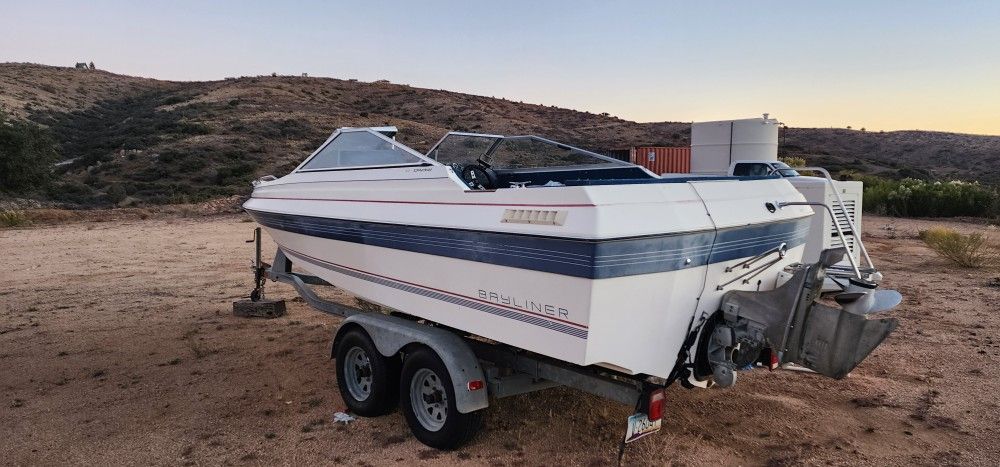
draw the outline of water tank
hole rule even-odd
[[[763,160],[772,161],[777,160],[779,120],[768,118],[757,118],[693,123],[691,131],[691,174],[722,174],[726,172],[733,161],[744,160]]]

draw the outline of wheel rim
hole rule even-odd
[[[447,420],[448,403],[447,394],[443,383],[436,373],[429,369],[421,368],[414,374],[410,384],[410,399],[414,414],[421,425],[429,431],[437,431],[441,429]]]
[[[359,347],[353,347],[346,353],[344,365],[345,381],[343,382],[346,386],[351,396],[358,401],[365,401],[371,394],[373,380],[372,373],[371,362],[364,350]]]

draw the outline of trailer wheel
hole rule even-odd
[[[448,370],[435,352],[426,348],[421,348],[408,355],[404,361],[400,383],[400,398],[406,420],[414,436],[423,443],[431,447],[444,450],[454,449],[464,444],[472,438],[479,429],[481,420],[481,412],[461,413],[456,409],[454,388]]]
[[[398,394],[397,390],[400,371],[400,364],[398,358],[389,358],[380,354],[367,334],[363,330],[353,329],[344,334],[338,341],[336,352],[336,369],[338,385],[342,398],[350,411],[358,415],[369,417],[379,416],[390,412],[396,407]]]

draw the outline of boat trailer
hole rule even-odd
[[[344,319],[337,331],[330,356],[336,358],[338,345],[354,330],[361,330],[370,337],[379,353],[385,358],[393,358],[418,346],[427,347],[439,356],[445,365],[452,381],[455,406],[460,413],[471,414],[489,405],[489,399],[498,399],[560,386],[565,386],[636,407],[635,420],[623,441],[627,443],[659,430],[664,390],[668,383],[661,378],[619,374],[597,367],[582,367],[499,343],[490,342],[437,324],[398,312],[378,313],[323,299],[312,290],[313,286],[335,286],[318,277],[292,270],[292,260],[279,248],[271,265],[260,260],[260,230],[258,226],[253,241],[257,242],[257,255],[254,263],[255,287],[250,296],[252,302],[271,303],[265,299],[264,286],[267,279],[291,285],[305,302],[318,311]],[[431,447],[446,449],[458,447],[443,443]],[[658,417],[650,421],[649,412]]]
[[[393,310],[387,313],[368,311],[321,298],[310,287],[333,285],[316,276],[293,271],[293,262],[279,247],[272,264],[261,261],[261,228],[255,228],[256,257],[252,267],[256,285],[250,295],[250,303],[267,303],[263,288],[267,279],[291,285],[305,302],[322,313],[344,318],[333,340],[331,358],[337,359],[337,382],[351,411],[363,416],[381,415],[395,408],[395,398],[387,396],[380,407],[352,406],[345,392],[370,396],[397,391],[393,384],[381,389],[375,381],[382,366],[389,366],[390,373],[399,371],[401,362],[431,353],[442,363],[452,387],[406,397],[401,388],[397,394],[415,436],[429,446],[441,449],[456,449],[478,430],[481,410],[492,400],[560,386],[569,387],[635,407],[635,414],[629,417],[626,433],[619,446],[619,460],[626,444],[660,430],[666,387],[679,380],[684,387],[730,387],[735,381],[736,371],[757,364],[775,369],[779,364],[794,363],[835,379],[844,377],[897,327],[895,318],[868,319],[869,315],[894,307],[899,301],[896,291],[854,290],[836,295],[839,309],[818,302],[826,267],[842,260],[845,249],[825,250],[819,263],[795,266],[786,272],[786,281],[773,291],[731,291],[723,297],[721,309],[712,315],[692,318],[684,344],[676,359],[675,366],[668,378],[624,374],[596,366],[580,366],[492,341]],[[450,395],[458,416],[467,417],[463,435],[447,437],[422,436],[411,417],[420,417],[412,406],[421,404],[430,413],[446,399]],[[367,343],[375,350],[368,354],[354,352]]]

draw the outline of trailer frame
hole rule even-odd
[[[373,341],[379,353],[388,358],[411,351],[414,346],[427,347],[434,351],[444,363],[453,383],[456,407],[462,413],[470,413],[487,407],[492,400],[524,394],[561,386],[575,389],[624,404],[636,407],[637,415],[647,416],[650,395],[665,388],[671,381],[647,375],[625,375],[601,367],[575,365],[508,345],[489,341],[480,337],[399,311],[388,313],[369,311],[324,299],[313,290],[313,286],[336,286],[316,276],[293,271],[293,261],[278,247],[272,265],[261,261],[261,234],[259,226],[255,229],[256,257],[253,265],[256,287],[250,296],[263,298],[264,278],[291,285],[302,299],[313,308],[323,313],[344,318],[331,345],[331,358],[335,358],[335,352],[339,339],[351,329],[362,329]],[[472,389],[476,381],[483,383],[476,389]],[[655,420],[657,430],[660,422]]]

